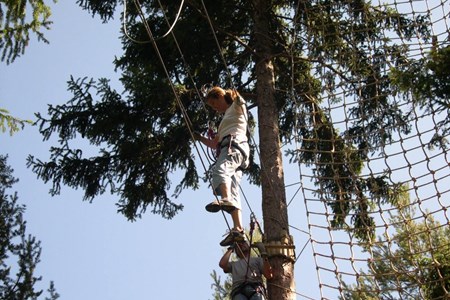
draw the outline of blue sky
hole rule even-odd
[[[35,235],[42,244],[42,257],[36,274],[44,276],[40,287],[45,290],[52,279],[63,300],[174,299],[212,299],[212,294],[210,274],[214,268],[219,271],[218,262],[223,252],[219,244],[227,227],[221,214],[208,214],[203,208],[212,199],[212,195],[206,184],[202,185],[199,191],[185,191],[179,199],[186,209],[172,220],[165,220],[149,213],[135,222],[129,222],[121,215],[116,213],[117,196],[107,194],[97,198],[91,203],[82,201],[83,192],[64,187],[60,196],[51,197],[48,192],[51,186],[40,181],[26,166],[26,157],[31,154],[46,161],[48,157],[48,150],[56,141],[43,142],[37,127],[28,126],[23,130],[10,137],[7,133],[0,134],[1,154],[9,154],[8,162],[15,169],[14,176],[20,180],[11,191],[17,191],[21,203],[25,204],[28,233]],[[33,37],[24,55],[9,66],[1,62],[0,83],[0,107],[5,108],[15,117],[33,120],[36,112],[46,114],[48,104],[63,104],[71,98],[66,83],[71,75],[75,77],[110,78],[113,86],[120,91],[119,74],[114,73],[113,58],[122,54],[119,38],[120,19],[104,24],[97,18],[93,18],[71,1],[61,1],[52,5],[52,29],[45,33],[51,44],[38,43]],[[302,255],[302,265],[296,268],[297,291],[312,298],[319,298],[317,277],[313,265],[309,246]],[[246,185],[244,177],[243,188],[257,216],[261,221],[259,189]],[[291,224],[304,230],[305,213],[299,200],[297,209],[295,202],[289,207],[299,212]],[[307,239],[304,234],[293,232],[298,248],[302,248]],[[298,173],[292,172],[293,179],[287,172],[287,184],[298,181]],[[244,224],[249,222],[248,209],[244,209]],[[80,139],[76,146],[82,148],[86,143]]]

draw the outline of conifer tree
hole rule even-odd
[[[357,284],[346,284],[344,295],[341,299],[359,300],[382,299],[447,299],[450,291],[450,259],[448,255],[450,251],[450,230],[448,226],[444,226],[434,218],[432,214],[426,211],[427,217],[419,221],[415,209],[407,203],[403,203],[399,208],[399,215],[391,215],[389,222],[392,226],[392,236],[378,236],[378,242],[371,249],[374,258],[368,264],[366,271],[361,271]],[[391,244],[391,246],[384,242],[388,237]]]
[[[41,29],[49,29],[52,22],[49,19],[51,15],[51,8],[42,0],[28,0],[24,1],[0,1],[0,60],[4,61],[8,64],[14,62],[14,60],[24,54],[26,48],[30,40],[31,32],[37,36],[38,41],[48,42]]]
[[[203,109],[202,99],[197,92],[204,83],[213,83],[229,88],[236,88],[257,111],[259,145],[251,145],[260,152],[253,152],[251,166],[246,172],[250,181],[261,185],[264,229],[268,243],[290,237],[284,181],[282,143],[289,143],[294,133],[301,137],[301,151],[292,148],[286,152],[291,162],[299,162],[314,169],[320,196],[332,209],[332,228],[348,230],[363,242],[374,239],[374,221],[369,213],[373,203],[396,204],[400,185],[389,181],[385,173],[363,178],[359,176],[366,160],[380,150],[397,133],[408,134],[411,128],[406,115],[389,96],[395,89],[382,71],[404,60],[408,52],[408,46],[399,47],[384,32],[409,40],[417,31],[425,40],[429,35],[426,17],[418,15],[410,19],[389,7],[373,7],[370,1],[313,1],[235,0],[229,1],[203,0],[187,0],[178,20],[165,13],[179,11],[178,2],[166,1],[161,8],[159,1],[137,1],[128,3],[122,38],[124,53],[114,61],[116,69],[120,71],[124,92],[114,90],[106,79],[70,78],[69,89],[74,95],[67,103],[48,107],[49,119],[38,113],[40,130],[45,140],[57,134],[61,145],[53,147],[48,161],[30,156],[27,163],[42,180],[53,184],[52,194],[59,194],[62,184],[85,190],[85,199],[90,200],[108,191],[118,196],[119,211],[132,220],[149,210],[166,218],[173,218],[184,206],[176,201],[183,189],[197,189],[201,178],[208,178],[196,164],[191,130],[206,131],[208,121],[215,118]],[[355,98],[356,105],[349,110],[352,123],[342,132],[332,124],[321,103],[323,93],[342,88]],[[269,299],[290,299],[294,298],[293,262],[284,256],[273,256],[271,260],[275,276],[269,288]],[[80,6],[107,23],[122,2],[115,0],[79,0]],[[77,136],[85,138],[99,149],[98,155],[87,157],[69,142]],[[183,175],[171,194],[171,173],[176,170]],[[385,38],[384,43],[377,43],[381,35]],[[340,102],[337,96],[328,100]],[[175,21],[173,31],[167,31]],[[378,130],[381,123],[385,131]]]
[[[43,279],[36,275],[36,267],[40,261],[41,249],[40,242],[33,236],[26,233],[26,222],[23,216],[25,210],[25,206],[18,204],[17,192],[11,195],[6,192],[18,181],[12,176],[13,170],[7,164],[7,157],[0,155],[0,299],[7,300],[14,300],[18,299],[25,300],[32,300],[39,299],[44,291],[36,289],[36,284]],[[59,296],[55,289],[52,281],[49,288],[49,297],[44,298],[47,300],[57,300]]]

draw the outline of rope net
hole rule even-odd
[[[313,73],[321,82],[320,95],[315,99],[307,92],[295,95],[297,120],[313,119],[314,127],[311,137],[305,137],[306,125],[299,121],[293,143],[284,145],[284,150],[293,154],[300,176],[296,184],[287,184],[287,192],[292,194],[289,210],[291,224],[299,219],[298,210],[293,211],[294,203],[304,200],[307,223],[299,226],[307,226],[309,242],[320,288],[321,299],[450,299],[450,230],[449,213],[450,167],[446,143],[449,112],[449,71],[438,70],[445,60],[449,68],[449,21],[450,0],[407,1],[372,1],[373,10],[381,15],[393,10],[401,14],[391,22],[401,22],[401,16],[411,20],[412,30],[406,33],[387,27],[363,45],[367,61],[377,70],[357,81],[346,76],[351,70],[344,67],[352,59],[344,47],[333,62],[347,62],[334,64],[320,59],[319,43],[314,31],[329,31],[330,38],[340,34],[350,45],[359,43],[361,35],[367,38],[369,26],[355,26],[351,32],[327,27],[326,23],[318,25],[305,35],[309,57],[319,57],[313,64]],[[335,131],[331,131],[329,140],[318,142],[315,137],[327,128],[327,124],[333,124]],[[380,121],[390,114],[396,114],[392,107],[407,117],[403,120],[393,119],[388,123]],[[305,101],[318,102],[317,109],[305,109]],[[384,88],[388,81],[397,83],[398,89]],[[330,189],[329,180],[339,183],[338,188]],[[334,1],[319,1],[326,5],[339,5]],[[345,171],[342,167],[344,163],[355,169]],[[426,35],[421,28],[425,23],[429,30]],[[361,18],[355,14],[338,18]],[[403,58],[397,60],[394,53],[401,53]],[[425,81],[432,78],[437,87]],[[307,259],[298,253],[297,261]],[[310,11],[305,5],[306,13],[314,14],[319,12]],[[364,146],[364,141],[371,141],[368,146]],[[436,79],[439,74],[445,74],[440,79]],[[382,136],[376,142],[374,136]],[[306,280],[298,277],[296,282]]]

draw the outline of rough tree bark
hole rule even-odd
[[[254,12],[254,19],[256,38],[256,50],[257,54],[255,62],[256,66],[257,82],[256,90],[257,96],[260,149],[261,169],[262,203],[265,239],[266,244],[274,244],[283,240],[289,234],[288,219],[281,148],[280,148],[278,111],[275,100],[275,78],[272,57],[273,40],[271,40],[269,18],[267,13],[270,9],[270,1],[264,0],[253,0]],[[279,300],[295,299],[294,263],[283,255],[274,255],[269,258],[274,271],[274,278],[268,282],[268,298]]]

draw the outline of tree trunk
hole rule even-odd
[[[271,8],[268,0],[253,0],[256,52],[255,66],[257,79],[256,90],[257,96],[261,169],[262,203],[265,239],[266,245],[279,244],[289,235],[288,219],[284,181],[284,176],[279,136],[279,114],[275,99],[275,89],[274,70],[272,60],[273,41],[269,29],[269,17],[267,13]],[[274,277],[268,283],[268,299],[273,300],[280,300],[295,299],[294,267],[292,260],[281,254],[270,255],[270,260],[273,270]],[[288,237],[289,245],[293,241]],[[274,252],[268,249],[269,254]],[[280,248],[274,248],[275,252]]]

